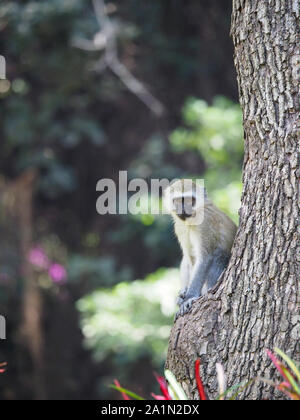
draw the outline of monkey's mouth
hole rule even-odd
[[[185,213],[181,213],[176,215],[183,221],[186,221],[184,220],[188,219],[193,216],[193,214]]]

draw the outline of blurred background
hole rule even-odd
[[[231,0],[124,0],[106,1],[106,10],[92,6],[103,3],[87,0],[0,1],[0,52],[7,60],[7,80],[0,80],[0,309],[7,322],[7,340],[0,340],[0,362],[7,362],[7,372],[0,375],[0,399],[91,399],[120,398],[109,386],[116,377],[126,387],[147,397],[158,390],[153,372],[162,374],[178,289],[178,269],[180,254],[169,217],[147,215],[99,216],[96,212],[96,182],[103,177],[118,180],[119,170],[127,170],[130,178],[169,178],[195,176],[205,179],[208,193],[215,203],[236,221],[241,191],[241,170],[243,154],[242,118],[238,100],[230,27]]]

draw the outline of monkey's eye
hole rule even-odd
[[[185,215],[185,217],[187,217],[193,214],[194,208],[193,208],[196,201],[194,197],[192,196],[186,196],[184,197],[178,197],[173,199],[173,209],[176,213],[178,215]]]
[[[188,207],[193,207],[195,205],[196,201],[194,197],[193,196],[191,197],[186,197],[182,198],[182,203],[183,207],[187,206]]]

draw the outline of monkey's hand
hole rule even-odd
[[[198,298],[199,297],[193,297],[188,299],[182,303],[179,310],[176,314],[175,317],[175,321],[176,321],[178,317],[182,316],[189,312],[190,312],[191,309],[193,304]]]

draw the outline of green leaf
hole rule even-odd
[[[239,393],[240,392],[245,389],[250,385],[253,383],[254,379],[253,379],[249,381],[245,383],[246,382],[242,382],[235,385],[227,389],[224,393],[220,394],[217,398],[217,400],[219,400],[227,395],[231,392],[237,390],[238,390],[230,399],[230,400],[234,400]]]
[[[165,376],[168,381],[170,387],[173,392],[174,396],[176,400],[188,400],[188,399],[180,384],[177,381],[173,373],[169,370],[165,370]]]
[[[276,347],[275,349],[274,349],[277,354],[279,354],[282,358],[286,362],[298,379],[299,383],[300,381],[300,372],[299,368],[293,360],[286,355],[283,351]]]
[[[288,379],[288,380],[290,384],[294,389],[297,394],[300,395],[300,388],[297,384],[292,375],[288,369],[284,367],[282,367],[282,369],[284,372],[284,373]]]

